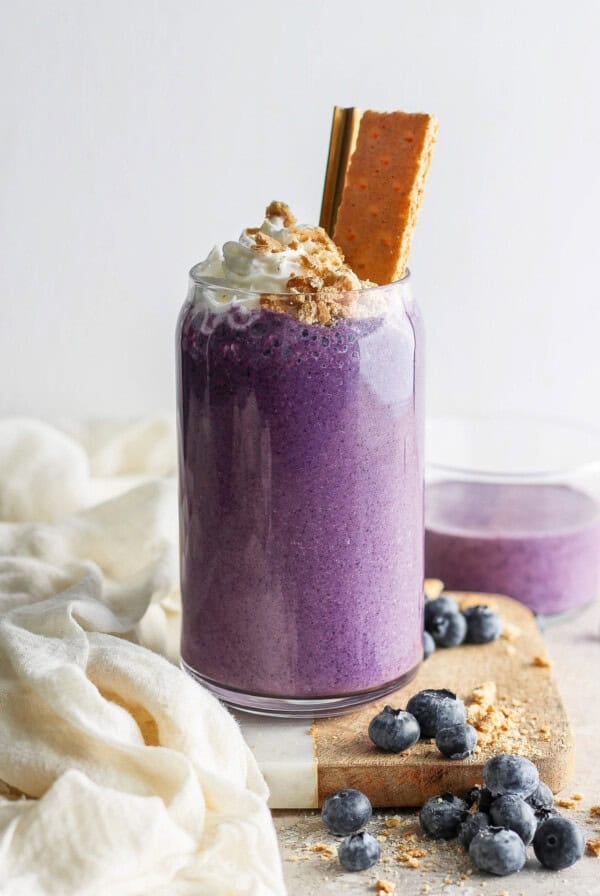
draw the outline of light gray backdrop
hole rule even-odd
[[[186,270],[218,241],[237,236],[242,226],[258,223],[270,198],[286,199],[308,223],[318,217],[332,105],[435,111],[442,125],[410,265],[429,328],[429,411],[512,410],[581,418],[600,425],[600,291],[598,274],[600,187],[599,53],[600,3],[593,0],[410,0],[328,0],[324,2],[153,0],[4,0],[0,36],[0,413],[91,416],[129,415],[173,407],[173,327],[186,287]]]

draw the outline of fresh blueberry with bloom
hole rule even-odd
[[[466,620],[462,613],[448,611],[435,614],[430,618],[428,629],[438,647],[454,647],[458,646],[464,642],[467,630],[467,625]]]
[[[467,643],[480,644],[488,643],[497,639],[500,635],[503,627],[501,618],[498,613],[486,605],[478,605],[467,608],[463,612],[466,622],[466,636],[465,640]]]
[[[421,735],[419,723],[411,713],[399,709],[395,710],[387,704],[383,710],[372,719],[369,725],[368,734],[373,743],[381,749],[392,752],[401,752],[412,746],[419,740]]]
[[[432,738],[436,736],[438,729],[466,722],[466,711],[463,701],[452,692],[446,689],[426,689],[417,693],[409,700],[406,708],[417,720],[420,726],[422,738]]]
[[[510,792],[495,799],[490,810],[490,816],[493,826],[502,827],[512,830],[520,836],[526,846],[532,842],[537,826],[537,820],[533,809],[520,797]]]
[[[513,793],[524,798],[529,797],[537,788],[539,784],[539,775],[536,766],[527,758],[517,755],[502,753],[491,758],[484,767],[483,774],[485,786],[490,790],[494,798],[507,793]]]
[[[434,652],[436,648],[435,642],[433,638],[430,633],[425,630],[423,633],[423,660],[427,660]]]
[[[370,819],[372,812],[372,806],[366,795],[356,789],[346,788],[332,793],[324,800],[321,813],[322,821],[330,832],[335,835],[347,835],[360,830]]]
[[[520,870],[524,867],[527,855],[525,845],[520,837],[514,831],[496,827],[490,827],[481,831],[474,836],[469,847],[469,856],[478,869],[495,875],[504,876]]]
[[[455,599],[447,595],[442,595],[434,599],[426,600],[424,608],[424,615],[425,629],[430,630],[430,620],[439,614],[448,612],[455,613],[459,613],[459,608]]]
[[[540,781],[537,789],[525,800],[533,809],[537,817],[541,820],[547,817],[553,809],[554,805],[554,796],[550,788],[544,782]]]
[[[473,813],[469,813],[465,820],[460,825],[458,831],[458,838],[467,851],[471,842],[475,836],[479,831],[487,829],[490,825],[490,819],[487,813],[478,811]]]
[[[426,801],[420,810],[420,821],[422,829],[430,836],[435,839],[452,839],[458,835],[459,827],[467,817],[468,811],[466,802],[453,794],[445,792]]]
[[[355,872],[366,870],[376,864],[380,857],[380,846],[377,840],[367,832],[363,831],[358,833],[354,833],[344,839],[338,848],[338,855],[340,863],[346,871]]]
[[[560,870],[571,866],[582,857],[585,846],[585,842],[582,832],[574,822],[560,815],[556,815],[548,818],[539,824],[533,840],[533,846],[536,857],[547,868],[553,870]]]
[[[461,760],[471,755],[477,743],[477,733],[475,728],[466,722],[439,729],[436,736],[436,744],[441,753],[448,758],[454,760]]]

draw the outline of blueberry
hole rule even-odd
[[[430,618],[428,629],[438,647],[452,647],[459,646],[465,639],[467,628],[467,624],[465,618],[462,613],[452,612],[445,612],[436,614]]]
[[[498,875],[506,875],[520,870],[524,867],[526,860],[526,848],[522,840],[514,831],[495,827],[490,827],[477,833],[471,842],[469,849],[469,854],[473,862],[479,870]]]
[[[495,799],[490,810],[490,815],[493,825],[509,829],[518,834],[526,846],[532,842],[537,826],[537,821],[532,807],[515,794],[509,793]]]
[[[368,798],[360,791],[350,788],[346,788],[337,791],[329,795],[323,803],[321,815],[324,824],[333,835],[346,835],[360,830],[369,820],[372,813],[372,807]]]
[[[434,738],[440,728],[446,727],[466,722],[466,711],[463,701],[452,692],[446,689],[427,689],[417,693],[409,700],[406,708],[417,720],[420,726],[422,738]]]
[[[368,731],[369,737],[376,746],[384,750],[395,752],[402,752],[415,744],[420,738],[420,729],[419,724],[413,715],[400,709],[395,710],[387,704],[382,711],[371,720]]]
[[[425,630],[423,633],[423,660],[427,660],[432,654],[436,650],[435,642],[433,638],[430,633]]]
[[[425,802],[420,811],[420,822],[424,831],[434,839],[451,839],[457,836],[459,828],[468,815],[467,805],[465,801],[448,792],[431,798]]]
[[[552,870],[559,870],[569,867],[579,860],[583,854],[585,845],[583,834],[576,824],[563,816],[557,815],[547,819],[540,824],[534,836],[533,845],[535,854],[542,865]]]
[[[354,833],[342,841],[338,849],[339,862],[346,871],[355,872],[366,870],[376,864],[379,859],[381,850],[378,841],[368,832],[363,831],[358,833]]]
[[[486,813],[489,811],[493,798],[489,790],[485,787],[473,786],[467,793],[465,798],[470,808],[475,806],[478,811]]]
[[[447,595],[442,595],[437,598],[425,601],[424,612],[424,621],[426,630],[430,630],[430,620],[435,616],[439,614],[448,612],[455,613],[459,612],[458,604],[453,598]]]
[[[525,800],[533,809],[536,815],[540,820],[548,816],[554,805],[554,796],[550,788],[544,783],[540,781],[537,789]]]
[[[491,792],[488,788],[484,786],[480,790],[479,800],[478,807],[479,811],[489,813],[494,798]]]
[[[490,824],[489,816],[483,812],[478,811],[473,813],[469,813],[465,820],[460,825],[458,831],[458,838],[467,851],[471,842],[477,833],[488,828]]]
[[[486,764],[483,771],[484,782],[491,792],[494,798],[507,793],[513,793],[524,798],[528,797],[537,789],[539,782],[539,775],[536,767],[531,761],[524,757],[517,755],[501,753],[491,758]]]
[[[436,744],[441,753],[449,759],[458,760],[464,759],[472,753],[477,743],[477,733],[474,727],[464,722],[439,729],[436,736]]]
[[[467,643],[482,644],[496,640],[501,635],[503,624],[499,614],[486,605],[477,605],[468,608],[463,611],[467,627],[465,639]]]
[[[481,789],[479,786],[475,785],[467,791],[464,797],[469,809],[474,806],[478,806],[480,797]]]

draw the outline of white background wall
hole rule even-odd
[[[441,122],[440,137],[410,263],[429,330],[429,411],[503,409],[581,418],[600,425],[600,117],[599,0],[307,0],[296,2],[214,0],[2,0],[0,38],[0,413],[37,413],[48,417],[129,415],[173,407],[173,328],[186,288],[186,270],[216,242],[237,235],[242,226],[257,223],[270,198],[286,198],[307,222],[318,217],[332,105],[435,111]]]

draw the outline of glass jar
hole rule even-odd
[[[445,418],[428,421],[427,434],[428,452],[426,498],[426,576],[441,579],[448,589],[505,594],[517,599],[542,616],[553,616],[591,602],[600,593],[600,434],[583,426],[540,419],[507,417]]]
[[[356,304],[354,314],[327,325],[305,323],[290,314],[261,307],[259,294],[223,287],[192,269],[189,293],[178,322],[178,402],[183,666],[219,697],[236,708],[269,714],[311,717],[336,714],[400,687],[414,675],[422,657],[423,547],[423,336],[408,277],[396,283],[345,295]]]

